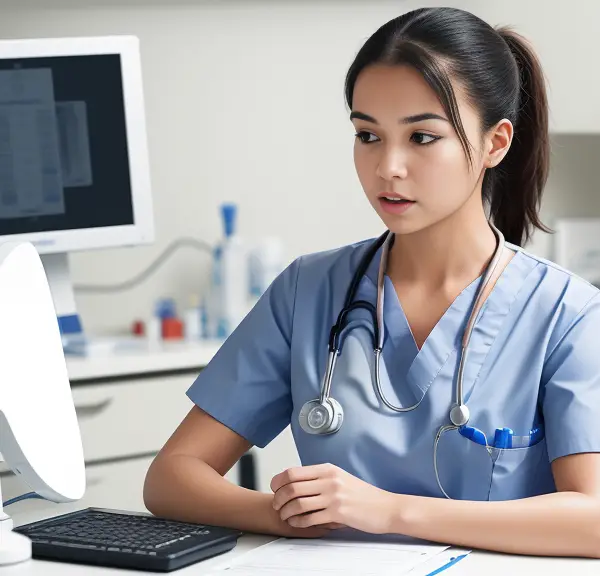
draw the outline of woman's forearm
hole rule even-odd
[[[392,494],[392,517],[390,521],[390,532],[405,534],[414,537],[458,546],[521,554],[557,556],[576,556],[600,558],[600,499],[574,492],[559,492],[525,499],[495,502],[462,501]]]
[[[272,506],[272,495],[240,487],[230,482],[203,461],[187,455],[159,455],[152,464],[147,474],[144,486],[144,502],[149,511],[157,516],[184,521],[229,527],[250,532],[275,535],[282,535],[287,526],[279,518]]]

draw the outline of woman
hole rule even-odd
[[[521,37],[506,29],[496,30],[469,13],[449,8],[416,9],[383,25],[361,48],[346,77],[346,95],[356,133],[355,166],[367,197],[390,233],[383,245],[373,240],[297,259],[276,280],[188,391],[195,406],[152,464],[145,485],[145,503],[154,514],[270,534],[314,537],[342,525],[373,533],[397,533],[455,545],[524,554],[600,556],[600,422],[600,301],[597,289],[571,274],[520,249],[534,228],[545,229],[537,214],[548,171],[549,149],[547,103],[543,75],[535,55]],[[290,423],[303,466],[283,471],[272,479],[273,494],[252,492],[221,478],[253,444],[263,448]],[[336,323],[357,268],[359,277],[353,301],[363,302],[340,321],[342,353],[327,354],[331,326]],[[372,353],[381,344],[373,320],[378,294],[383,316],[381,358]],[[337,359],[329,395],[320,393],[323,375],[330,360]]]

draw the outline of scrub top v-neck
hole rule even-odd
[[[298,258],[278,277],[188,390],[189,398],[202,409],[258,447],[264,447],[290,423],[302,465],[330,462],[382,489],[400,493],[441,497],[433,466],[434,437],[440,426],[449,422],[462,335],[477,292],[477,279],[467,286],[450,305],[419,350],[390,279],[385,276],[384,343],[380,369],[382,389],[389,401],[398,406],[418,406],[410,412],[398,413],[387,408],[377,396],[373,383],[372,320],[364,310],[353,311],[343,336],[343,351],[338,359],[330,393],[344,407],[344,423],[337,433],[325,436],[304,434],[298,422],[298,414],[305,402],[318,397],[327,358],[327,343],[330,329],[342,307],[347,288],[370,241]],[[535,445],[519,448],[490,450],[452,430],[441,437],[436,458],[441,483],[450,497],[474,500],[498,500],[526,497],[555,490],[550,464],[553,459],[572,453],[600,451],[600,299],[596,288],[574,275],[507,242],[506,246],[515,251],[484,303],[473,331],[464,376],[464,397],[472,415],[469,423],[493,439],[496,428],[509,427],[518,437],[538,428],[544,431]],[[361,280],[356,298],[375,303],[379,251]]]

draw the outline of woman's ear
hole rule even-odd
[[[484,152],[484,157],[483,161],[486,168],[493,168],[498,165],[507,154],[511,144],[514,132],[512,123],[507,119],[503,119],[490,129],[487,134],[485,140]]]

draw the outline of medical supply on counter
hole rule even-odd
[[[132,325],[132,327],[131,331],[133,335],[138,336],[144,336],[146,331],[145,323],[141,320],[135,320]]]
[[[149,342],[156,342],[162,339],[167,340],[182,339],[184,335],[183,320],[178,317],[176,304],[174,298],[162,298],[156,301],[154,309],[154,314],[147,323],[146,328],[147,338]]]
[[[183,324],[182,320],[176,317],[171,318],[164,318],[162,321],[162,338],[165,340],[181,340],[184,336],[184,331]]]
[[[210,336],[209,329],[208,308],[207,305],[207,300],[204,296],[201,301],[200,307],[201,327],[202,338],[207,338]]]
[[[555,230],[554,241],[554,253],[552,259],[558,265],[583,278],[597,287],[600,286],[600,218],[558,218],[552,226]]]
[[[156,316],[151,316],[146,323],[146,336],[148,343],[154,345],[161,342],[162,338],[162,319]]]
[[[283,243],[279,238],[271,236],[258,239],[250,250],[237,232],[237,218],[238,210],[236,204],[226,203],[220,209],[223,225],[223,237],[213,248],[206,242],[188,238],[175,241],[137,278],[128,282],[127,286],[137,285],[166,260],[177,247],[186,245],[211,253],[212,259],[208,287],[201,299],[196,293],[191,296],[181,314],[177,315],[177,305],[172,297],[159,298],[155,303],[152,318],[145,318],[145,325],[133,323],[131,331],[136,336],[147,335],[148,340],[157,341],[163,339],[163,333],[167,334],[167,338],[179,338],[179,322],[171,322],[163,329],[164,319],[177,319],[182,322],[182,337],[192,341],[204,338],[223,340],[229,336],[279,274],[283,271],[286,266]]]
[[[250,252],[249,257],[249,277],[250,285],[249,287],[251,299],[257,299],[262,295],[284,268],[284,250],[282,241],[276,237],[265,237],[257,242]]]
[[[190,341],[199,340],[205,336],[204,329],[205,320],[201,303],[199,297],[195,294],[190,296],[188,308],[185,311],[183,317],[185,338]]]
[[[237,327],[248,311],[248,266],[247,251],[243,241],[236,231],[236,222],[237,208],[235,204],[225,204],[220,208],[223,221],[224,235],[222,240],[215,248],[213,254],[213,263],[212,282],[210,292],[209,321],[211,328],[211,337],[226,338]]]
[[[156,302],[155,309],[155,315],[162,320],[168,318],[175,318],[177,314],[176,309],[177,311],[175,300],[172,298],[161,298]]]

